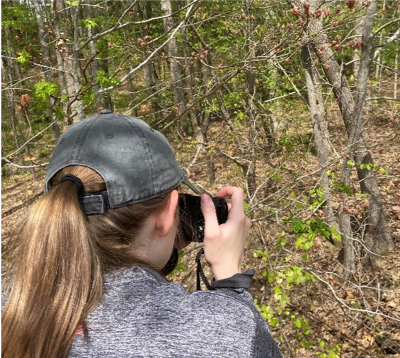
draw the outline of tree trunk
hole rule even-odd
[[[20,94],[13,89],[6,90],[5,92],[9,103],[12,120],[12,126],[14,133],[14,137],[17,148],[23,147],[25,154],[25,159],[22,155],[20,150],[19,152],[19,156],[23,165],[25,164],[26,159],[31,157],[30,152],[29,145],[26,141],[24,133],[19,118],[18,119],[19,114],[23,109],[19,99],[20,99]],[[15,55],[11,41],[12,35],[11,29],[5,26],[4,30],[6,42],[6,61],[8,69],[7,73],[8,75],[8,81],[11,87],[15,87],[12,84],[22,82],[21,72],[18,63],[14,60]],[[32,170],[33,177],[35,174],[33,168]],[[29,162],[31,162],[29,158]]]
[[[186,28],[182,28],[182,37],[183,47],[185,59],[185,73],[187,80],[186,89],[187,87],[187,106],[190,107],[194,103],[198,96],[197,93],[193,64],[193,60],[191,57],[189,49]],[[195,132],[200,129],[200,125],[197,117],[201,115],[201,109],[199,103],[190,109],[189,114],[190,112],[191,126]],[[204,122],[200,118],[200,123]]]
[[[329,144],[328,140],[329,136],[326,112],[323,105],[323,99],[321,93],[321,84],[315,66],[312,65],[311,50],[307,44],[302,47],[301,53],[302,61],[304,70],[308,96],[309,108],[311,115],[313,130],[317,152],[318,162],[320,169],[320,173],[322,181],[323,197],[325,204],[324,212],[329,226],[339,227],[335,219],[330,199],[331,195],[330,192],[329,179],[326,174],[327,168],[327,158],[329,155]],[[336,241],[332,240],[332,244],[336,244]]]
[[[394,245],[385,213],[383,207],[375,174],[372,170],[360,167],[361,164],[373,166],[373,162],[371,152],[365,147],[361,149],[358,143],[362,143],[363,111],[368,85],[369,77],[374,55],[373,30],[374,20],[378,4],[378,0],[373,0],[369,6],[367,16],[364,23],[362,37],[360,65],[357,87],[356,103],[354,112],[352,125],[349,138],[349,146],[351,149],[351,157],[354,153],[357,165],[357,171],[360,182],[361,189],[363,193],[369,194],[368,221],[372,231],[372,236],[374,239],[370,246],[378,253],[383,252],[394,247]]]
[[[394,69],[395,67],[394,78],[394,84],[393,93],[393,97],[396,101],[397,97],[398,80],[399,66],[399,59],[398,61],[399,55],[399,45],[397,41],[396,46],[395,64]]]
[[[73,63],[72,61],[73,66],[72,75],[74,87],[75,103],[76,103],[75,107],[77,111],[77,117],[73,120],[74,123],[82,120],[85,118],[85,114],[83,108],[82,96],[80,86],[81,69],[79,61],[79,38],[80,34],[79,33],[80,29],[79,22],[79,18],[81,10],[81,0],[78,0],[78,4],[75,10],[71,10],[75,12],[74,21],[75,22],[74,26],[73,49]]]
[[[46,82],[53,82],[50,69],[50,50],[45,38],[44,25],[42,17],[40,5],[38,0],[34,0],[33,2],[35,10],[35,13],[38,24],[38,29],[39,41],[41,45],[42,55],[42,69]],[[54,121],[53,128],[54,135],[54,139],[55,145],[60,137],[60,127],[58,121],[55,121],[55,112],[54,114],[55,101],[54,97],[50,96],[49,100],[50,112],[51,120]]]
[[[350,138],[353,126],[356,126],[360,140],[358,142],[358,152],[355,159],[358,168],[363,164],[369,164],[373,165],[372,156],[368,148],[368,145],[362,130],[362,121],[354,125],[354,118],[356,106],[348,83],[344,75],[342,75],[340,67],[330,47],[329,41],[323,29],[321,22],[314,18],[310,18],[307,29],[309,40],[314,52],[317,56],[319,61],[330,84],[340,109],[347,132]],[[366,170],[357,170],[359,180],[362,192],[369,195],[369,199],[368,222],[373,239],[373,243],[372,247],[377,250],[383,251],[392,246],[393,242],[390,233],[389,227],[384,212],[377,182],[373,172],[365,169]],[[362,88],[358,85],[358,91],[363,91],[367,88]],[[361,62],[364,60],[361,55]],[[364,85],[366,87],[367,81]]]
[[[91,67],[92,73],[92,79],[94,84],[93,86],[93,90],[96,96],[96,103],[95,105],[97,110],[103,107],[102,94],[99,94],[100,86],[96,81],[96,77],[99,67],[97,57],[96,42],[92,39],[89,44],[90,52],[92,59]],[[93,16],[92,11],[92,6],[86,6],[85,9],[87,18],[92,20]],[[89,26],[87,30],[87,34],[89,38],[93,37],[96,32],[95,27]]]
[[[251,8],[250,1],[246,0],[245,5],[245,10],[247,15],[246,38],[246,49],[249,57],[250,65],[246,70],[245,74],[246,76],[247,98],[247,102],[245,109],[247,115],[249,119],[249,142],[248,167],[246,175],[248,191],[249,196],[254,204],[256,204],[254,195],[256,188],[256,146],[257,132],[256,128],[257,114],[257,109],[255,103],[255,98],[257,94],[257,90],[255,82],[255,73],[252,62],[255,57],[255,46],[256,46],[251,37],[252,32],[251,25]]]
[[[69,36],[68,29],[64,24],[68,23],[65,21],[67,18],[69,23],[71,18],[69,14],[65,0],[57,0],[52,3],[53,26],[56,37],[56,54],[60,89],[63,96],[67,96],[68,100],[64,101],[63,108],[68,124],[75,122],[82,117],[82,104],[80,100],[77,96],[79,91],[76,91],[76,78],[79,74],[73,74],[76,71],[80,72],[79,68],[79,64],[76,63],[78,54],[76,53],[75,38],[77,35],[76,29],[74,32],[74,40],[71,46],[71,37]]]
[[[187,112],[185,113],[186,108],[185,95],[182,79],[182,71],[181,66],[178,61],[179,53],[177,43],[175,38],[172,38],[168,46],[168,50],[167,50],[169,62],[171,78],[171,85],[177,107],[178,117],[179,115],[181,129],[187,134],[191,134],[192,129],[188,120]],[[174,24],[172,14],[171,0],[161,0],[161,9],[163,14],[168,16],[163,19],[165,31],[168,32],[172,31]]]
[[[151,104],[153,108],[154,114],[154,120],[158,122],[158,121],[162,120],[163,116],[162,99],[160,93],[160,82],[158,78],[156,69],[154,61],[149,61],[143,68],[143,80],[151,94],[152,99]],[[146,19],[150,19],[152,16],[152,2],[143,2],[143,12],[138,3],[136,6],[137,12],[141,13],[141,18]],[[141,38],[146,40],[150,30],[146,27],[141,27]],[[153,48],[149,48],[150,51],[153,51]],[[143,57],[143,62],[145,59]]]

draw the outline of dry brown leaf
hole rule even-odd
[[[22,106],[26,106],[27,104],[31,102],[31,100],[28,94],[23,94],[21,97],[21,104]]]

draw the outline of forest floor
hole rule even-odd
[[[258,206],[253,213],[253,220],[275,212],[285,206],[289,208],[276,215],[253,223],[245,250],[243,267],[256,269],[255,279],[251,292],[260,304],[276,307],[274,285],[263,276],[264,269],[277,271],[285,265],[285,260],[292,265],[301,263],[318,277],[315,282],[310,281],[288,288],[287,295],[291,298],[284,306],[285,313],[274,313],[280,323],[275,327],[271,327],[272,334],[281,342],[281,347],[286,357],[400,357],[400,261],[397,256],[400,251],[400,120],[398,107],[381,103],[376,107],[369,106],[366,110],[365,130],[375,163],[385,170],[377,174],[383,201],[395,245],[393,251],[371,263],[366,253],[360,249],[357,273],[353,284],[340,279],[341,266],[339,258],[340,245],[334,246],[318,235],[306,263],[297,257],[302,254],[295,246],[296,236],[291,233],[283,219],[291,214],[303,219],[316,217],[310,212],[310,190],[318,186],[317,165],[311,127],[300,119],[294,120],[294,109],[282,109],[281,117],[290,122],[289,129],[279,136],[278,150],[273,154],[265,155],[269,150],[264,141],[260,140],[257,152],[257,184],[266,180],[266,184],[259,191],[258,199],[268,198],[268,202]],[[200,155],[194,164],[193,160],[196,150],[195,141],[190,138],[177,139],[174,145],[180,165],[188,169],[193,180],[213,193],[226,184],[245,187],[245,180],[240,168],[223,153],[234,155],[235,147],[227,126],[212,124],[209,137],[214,160],[216,181],[213,186],[209,185],[204,158]],[[34,178],[32,173],[7,168],[2,184],[2,259],[7,260],[10,237],[29,208],[43,193],[44,170],[37,170]],[[330,169],[338,174],[340,170],[340,152],[336,148],[343,148],[347,138],[336,107],[332,106],[328,111],[331,123],[332,143],[338,153]],[[181,260],[187,267],[173,276],[173,280],[181,283],[190,291],[195,291],[196,273],[194,258],[197,244],[190,244]],[[358,232],[365,228],[362,207],[363,197],[352,196],[355,210],[353,224],[359,224]],[[293,316],[306,318],[307,328],[297,326],[293,322]],[[278,239],[282,239],[283,230],[288,244],[283,248],[277,249]],[[263,260],[256,254],[257,250],[268,251],[269,257]],[[240,132],[240,122],[237,127]]]

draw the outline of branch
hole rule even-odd
[[[278,61],[274,61],[276,66],[282,71],[292,86],[295,91],[305,104],[309,110],[309,106],[307,101],[305,97],[302,95],[297,87],[290,78],[290,77],[287,73],[285,69],[282,67]]]
[[[199,2],[201,0],[194,0],[188,10],[185,16],[185,18],[175,29],[167,40],[152,52],[146,60],[142,62],[137,66],[135,68],[128,72],[128,74],[123,77],[120,81],[122,83],[129,79],[133,73],[137,71],[141,68],[145,66],[155,55],[158,52],[169,42],[172,40],[177,32],[187,20],[195,3]],[[99,94],[103,93],[108,92],[114,89],[117,86],[110,86],[110,87],[99,90]]]
[[[40,67],[44,69],[50,70],[54,70],[60,72],[69,74],[71,72],[63,70],[62,70],[58,68],[50,66],[47,66],[43,64],[36,63],[32,61],[31,61],[28,63],[32,66],[34,65]],[[1,55],[2,58],[16,60],[16,57],[4,55]],[[34,77],[39,77],[37,76],[39,75],[29,76],[28,79]],[[24,78],[25,81],[27,78]],[[22,82],[22,79],[21,81],[18,82]],[[26,90],[25,88],[24,90]]]
[[[6,156],[1,158],[2,160],[6,160],[6,158],[8,158],[13,155],[17,153],[21,150],[30,142],[35,138],[44,132],[51,127],[54,123],[58,121],[59,120],[54,120],[51,124],[38,133],[34,136],[28,140],[20,147],[16,150],[10,154],[6,155]]]
[[[43,167],[48,165],[48,163],[49,162],[36,165],[32,165],[24,166],[18,165],[5,158],[2,158],[2,161],[6,162],[5,163],[17,168],[22,169],[29,169],[34,168]]]
[[[309,271],[320,281],[327,285],[331,291],[334,297],[337,301],[348,309],[348,310],[358,312],[363,312],[368,314],[372,316],[377,315],[382,316],[391,320],[395,321],[400,322],[400,319],[395,318],[382,313],[377,311],[373,311],[364,309],[359,309],[348,306],[345,300],[341,298],[336,294],[335,290],[331,285],[331,284],[321,278],[317,275],[313,269],[308,268]]]
[[[374,54],[373,59],[376,59],[386,46],[400,37],[400,27],[389,39],[376,50]]]
[[[399,98],[395,98],[381,97],[376,97],[372,98],[366,98],[365,101],[381,100],[388,101],[400,101],[400,99]]]
[[[141,25],[154,21],[166,18],[167,17],[174,16],[193,4],[189,4],[183,7],[175,12],[171,15],[165,15],[148,19],[141,21],[131,21],[124,24],[120,24],[121,21],[128,11],[135,5],[136,1],[133,4],[128,7],[120,17],[118,20],[117,24],[111,28],[95,35],[88,39],[80,46],[79,50],[83,50],[84,47],[91,41],[97,40],[97,39],[106,35],[116,30],[118,30],[126,27],[132,25]]]
[[[375,37],[381,30],[390,25],[396,22],[399,22],[400,21],[400,17],[399,19],[396,19],[385,24],[378,28],[375,32],[374,34],[373,32],[373,37]]]

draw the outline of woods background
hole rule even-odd
[[[189,177],[211,193],[226,184],[241,186],[247,190],[246,211],[253,223],[245,254],[244,266],[257,269],[252,294],[286,357],[367,357],[400,356],[400,264],[397,256],[400,243],[400,121],[398,96],[400,16],[400,1],[348,1],[184,0],[137,1],[59,0],[2,0],[2,256],[4,266],[10,254],[12,232],[27,209],[43,192],[43,180],[46,164],[61,133],[70,125],[107,108],[116,112],[139,117],[166,135],[174,146],[178,160]],[[194,289],[193,247],[182,253],[179,267],[172,279],[182,282],[190,291]]]

